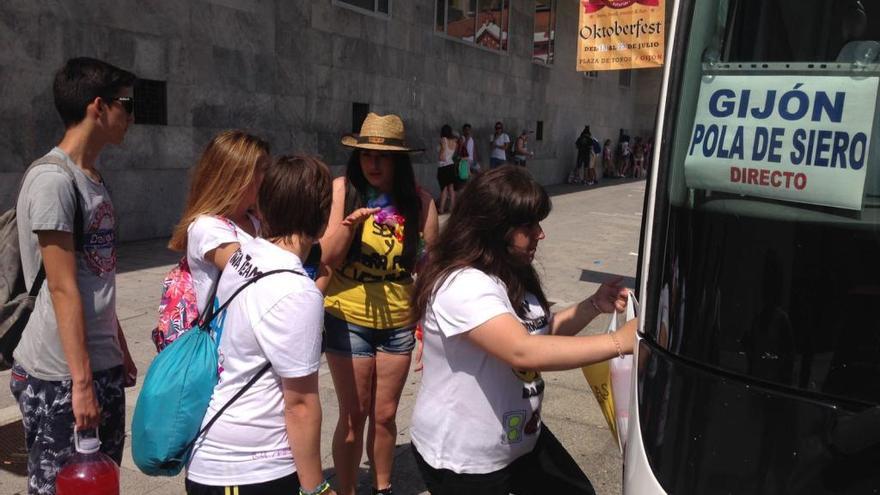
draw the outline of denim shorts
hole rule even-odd
[[[377,351],[392,354],[409,354],[415,348],[414,325],[389,329],[375,329],[354,324],[345,321],[325,312],[324,324],[325,328],[324,340],[326,352],[357,357],[375,357]]]

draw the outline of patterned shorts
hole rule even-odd
[[[11,372],[10,388],[21,410],[28,453],[28,494],[33,495],[55,495],[55,476],[74,451],[73,435],[75,422],[72,408],[71,381],[44,381],[28,375],[22,367],[15,364]],[[93,373],[97,401],[101,409],[100,437],[101,451],[121,464],[125,435],[125,396],[123,386],[123,366]]]

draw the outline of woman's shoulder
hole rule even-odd
[[[218,228],[226,230],[234,230],[232,223],[227,219],[221,216],[213,215],[203,214],[196,217],[190,224],[187,231],[191,234],[213,230]]]

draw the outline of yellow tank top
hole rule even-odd
[[[409,300],[413,284],[412,275],[399,264],[403,251],[403,227],[399,226],[393,231],[391,227],[374,221],[374,216],[370,216],[363,224],[359,256],[353,261],[347,261],[341,269],[334,270],[325,299],[325,310],[334,316],[354,324],[376,329],[387,329],[403,327],[411,323]]]

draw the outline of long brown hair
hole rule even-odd
[[[477,175],[465,188],[457,200],[443,230],[429,252],[429,259],[416,280],[411,303],[414,318],[419,319],[425,312],[432,294],[454,270],[471,267],[498,278],[506,285],[508,298],[520,317],[524,317],[522,304],[526,291],[534,294],[546,312],[549,306],[538,276],[531,263],[523,261],[522,256],[511,252],[509,246],[514,230],[520,227],[533,225],[547,217],[553,207],[548,194],[523,167],[503,166]]]
[[[171,250],[186,251],[188,226],[200,215],[228,215],[232,214],[255,177],[258,167],[264,166],[270,152],[268,143],[260,138],[238,130],[229,130],[217,134],[206,147],[192,173],[190,187],[184,212],[174,231],[168,246]]]

